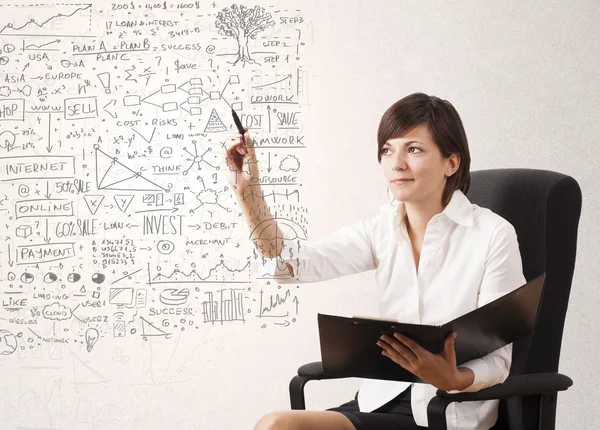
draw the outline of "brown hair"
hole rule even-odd
[[[442,197],[442,203],[444,207],[448,204],[455,190],[459,189],[466,194],[471,183],[470,170],[470,154],[467,137],[459,114],[449,101],[422,93],[414,93],[399,100],[387,109],[381,119],[377,133],[378,147],[378,162],[381,163],[381,156],[383,145],[390,139],[402,137],[415,127],[421,125],[426,125],[433,140],[440,150],[443,157],[449,158],[451,154],[456,153],[460,156],[460,164],[458,170],[451,176],[447,178]]]

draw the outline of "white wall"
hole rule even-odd
[[[282,196],[271,208],[305,229],[311,241],[338,227],[373,215],[386,199],[385,184],[376,157],[376,130],[381,115],[395,100],[419,90],[451,101],[463,119],[471,150],[472,169],[525,167],[553,170],[573,176],[584,191],[577,262],[563,340],[560,370],[575,380],[572,388],[558,396],[557,428],[595,429],[600,416],[595,406],[598,334],[595,312],[599,304],[595,286],[599,230],[594,221],[599,202],[594,172],[598,139],[598,4],[592,1],[560,2],[345,1],[259,2],[275,21],[248,45],[255,64],[234,62],[237,42],[215,32],[216,13],[231,4],[199,2],[182,15],[176,9],[154,10],[110,10],[112,3],[72,4],[2,2],[0,9],[1,104],[5,115],[0,121],[0,278],[2,347],[0,361],[2,428],[167,428],[250,429],[263,413],[289,408],[288,383],[299,365],[319,359],[316,313],[361,314],[377,312],[372,272],[318,284],[280,288],[263,277],[233,196],[228,189],[220,149],[225,133],[206,127],[213,108],[227,128],[233,127],[228,104],[240,101],[239,112],[263,116],[262,125],[250,129],[254,137],[304,136],[304,148],[259,149],[260,170],[272,177],[296,174],[298,186],[263,186],[265,192],[299,191],[299,202]],[[202,312],[210,292],[243,287],[244,321],[212,322]],[[323,409],[351,399],[359,380],[312,382],[306,387],[308,408]],[[93,146],[117,159],[157,183],[153,191],[135,191],[131,179],[123,189],[95,179],[111,166]],[[148,284],[160,268],[168,276],[176,267],[189,275],[194,262],[198,275],[193,283],[168,286],[191,291],[181,306],[159,301],[166,284]],[[130,239],[137,249],[127,251],[127,264],[94,265],[93,239]],[[129,53],[126,60],[73,52],[73,45],[106,43],[106,51],[121,50],[120,41],[141,41],[148,37],[148,50]],[[55,217],[35,210],[29,201],[48,198],[72,203],[73,216]],[[211,99],[203,93],[199,116],[185,104],[191,78],[201,78],[203,91],[220,91],[222,96]],[[48,165],[49,160],[68,161],[63,174],[13,174],[15,166]],[[96,235],[58,237],[64,223],[97,219]],[[152,166],[192,166],[193,138],[206,162],[194,165],[187,175],[157,175]],[[40,249],[60,249],[60,243],[73,243],[73,256],[35,266]],[[181,20],[172,29],[160,24],[128,28],[120,40],[115,20]],[[144,215],[182,216],[158,232],[143,233]],[[251,98],[264,92],[289,95],[295,104],[253,104]],[[282,130],[270,108],[298,116],[298,130]],[[75,178],[90,182],[90,191],[63,194],[58,184]],[[160,52],[161,43],[198,43],[200,50]],[[100,208],[93,216],[82,197],[105,196]],[[155,316],[150,309],[185,309],[193,315]],[[258,303],[287,295],[287,301],[261,313]],[[141,337],[148,328],[142,317],[171,336]],[[117,288],[132,288],[132,305],[119,303]],[[223,246],[186,244],[186,240],[225,239]],[[300,170],[291,173],[281,162],[287,156],[296,156]],[[88,353],[85,336],[96,328],[100,337]],[[137,106],[124,106],[124,95],[148,97]],[[163,207],[144,201],[146,194],[163,194]],[[130,205],[121,212],[116,196],[133,196]],[[60,70],[80,73],[72,79],[52,79]],[[174,82],[178,88],[174,93],[149,95]],[[198,32],[169,38],[169,31],[196,28]],[[110,94],[96,75],[110,72]],[[152,126],[151,120],[176,119],[177,125]],[[175,62],[195,64],[197,69],[175,71]],[[61,112],[39,114],[35,107],[56,106]],[[124,222],[123,229],[105,230],[103,222]],[[154,105],[176,101],[176,110],[166,112]],[[83,307],[96,291],[101,307]],[[225,230],[207,229],[205,222],[224,222]],[[102,285],[90,281],[96,271],[107,275]],[[84,68],[63,68],[64,63],[84,60]],[[302,17],[302,22],[281,24],[284,16]],[[175,192],[185,195],[182,206],[171,200]],[[56,283],[43,282],[48,271],[58,276]],[[277,40],[290,46],[263,46],[263,42]],[[112,171],[116,183],[129,170]],[[72,271],[82,275],[77,282],[66,280]],[[17,210],[37,216],[14,219]],[[94,316],[106,317],[106,323],[85,320]],[[253,270],[243,269],[249,255]],[[141,120],[132,127],[118,122]],[[134,301],[146,289],[146,300]],[[281,55],[273,64],[266,57]]]

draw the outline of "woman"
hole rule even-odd
[[[525,284],[516,232],[510,223],[490,210],[471,203],[465,195],[470,185],[470,156],[467,139],[460,116],[448,101],[416,92],[396,102],[384,113],[378,128],[378,156],[393,202],[381,206],[378,215],[337,230],[317,242],[304,244],[296,259],[283,260],[280,256],[283,247],[282,236],[274,221],[272,229],[259,229],[262,237],[254,237],[255,226],[272,218],[256,184],[260,184],[253,143],[246,130],[243,146],[241,138],[234,142],[225,158],[231,168],[230,181],[235,190],[258,248],[265,257],[275,258],[274,275],[288,275],[278,279],[279,283],[317,282],[368,270],[376,270],[380,316],[418,324],[442,324],[494,300]],[[438,389],[453,393],[478,391],[502,382],[508,377],[512,356],[512,343],[485,356],[456,366],[453,335],[447,337],[443,353],[433,355],[405,336],[384,337],[378,342],[383,355],[420,377],[425,383],[412,384],[406,382],[365,379],[354,399],[338,407],[322,411],[285,411],[269,413],[260,419],[254,429],[335,429],[339,430],[406,429],[427,428],[427,405]],[[490,429],[497,420],[498,400],[452,403],[446,410],[448,429]],[[265,237],[268,230],[273,232],[272,237]]]

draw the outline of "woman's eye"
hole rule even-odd
[[[409,153],[411,149],[416,149],[420,152],[422,152],[422,150],[420,148],[416,147],[412,146],[414,147],[409,147],[408,149]],[[381,151],[382,154],[386,154],[385,150],[386,151],[389,151],[389,148],[383,148]]]

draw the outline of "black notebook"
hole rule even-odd
[[[381,354],[382,348],[375,344],[382,334],[393,335],[396,331],[418,342],[424,348],[433,353],[443,352],[445,338],[454,331],[458,334],[455,343],[457,366],[473,359],[479,358],[492,352],[531,333],[534,328],[545,278],[544,273],[531,281],[507,294],[483,306],[440,326],[403,323],[390,320],[359,317],[350,318],[330,315],[318,314],[318,323],[323,371],[328,376],[346,376],[414,382],[423,382],[422,380],[387,357]]]

